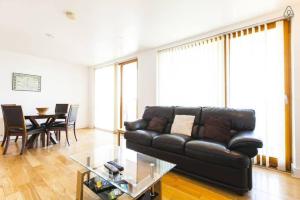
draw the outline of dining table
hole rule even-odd
[[[44,133],[36,134],[33,135],[28,139],[27,144],[27,148],[33,148],[36,143],[37,145],[37,143],[39,136],[41,136],[42,146],[43,147],[45,147],[46,142],[45,141],[46,130],[47,128],[48,127],[58,119],[66,119],[66,114],[62,114],[56,113],[58,114],[35,114],[25,115],[24,117],[25,119],[30,121],[33,128],[45,128],[45,132]],[[50,140],[53,144],[57,144],[58,143],[57,139],[55,135],[50,133]],[[40,123],[38,122],[38,120],[43,120],[46,122]],[[42,125],[43,123],[43,127]]]

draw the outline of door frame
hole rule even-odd
[[[119,118],[119,128],[123,128],[123,73],[124,65],[130,64],[136,62],[137,72],[137,83],[138,81],[138,59],[136,58],[132,59],[123,62],[117,64],[120,66],[120,94],[119,98],[120,102],[119,113],[120,117]],[[136,115],[138,118],[138,99],[137,101],[136,107],[137,112]],[[136,89],[138,95],[138,85]]]

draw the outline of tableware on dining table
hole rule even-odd
[[[48,110],[48,107],[37,107],[36,110],[37,110],[39,115],[45,115]]]

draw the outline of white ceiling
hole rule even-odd
[[[4,49],[77,64],[90,65],[97,64],[139,51],[155,47],[235,23],[271,12],[287,5],[292,0],[0,0],[0,49]],[[65,10],[72,10],[76,15],[76,21],[71,21],[64,16]],[[47,37],[46,34],[50,34],[55,37]]]

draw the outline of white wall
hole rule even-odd
[[[145,106],[157,105],[156,104],[156,84],[157,78],[156,73],[156,66],[157,62],[156,57],[157,53],[156,50],[151,50],[143,52],[142,52],[137,55],[138,61],[138,115],[141,117],[144,111]]]
[[[27,55],[6,51],[0,51],[0,104],[13,104],[11,103],[22,105],[24,114],[29,114],[36,113],[35,108],[43,106],[49,107],[49,113],[54,113],[54,108],[56,103],[60,103],[79,104],[79,109],[77,127],[82,128],[88,126],[88,67],[73,65]],[[40,92],[12,91],[12,74],[13,72],[29,74],[42,76],[42,91]],[[2,112],[0,118],[0,135],[3,135],[3,125]]]

